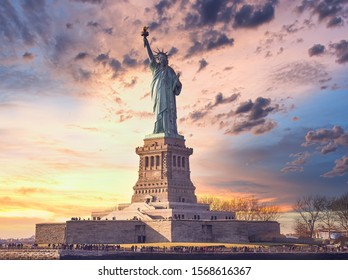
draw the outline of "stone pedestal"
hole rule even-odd
[[[197,199],[195,195],[195,188],[190,178],[190,173],[189,156],[193,153],[193,149],[185,147],[185,139],[181,136],[172,137],[160,134],[154,134],[147,136],[144,140],[144,146],[136,148],[136,153],[140,156],[138,181],[133,188],[134,192],[132,198],[132,203],[141,202],[172,202],[197,203]]]

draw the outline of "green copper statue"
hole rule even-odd
[[[155,56],[150,47],[147,37],[149,34],[147,30],[149,27],[144,27],[141,34],[144,39],[144,47],[146,47],[150,63],[150,67],[153,77],[151,84],[151,98],[153,102],[153,111],[156,117],[153,134],[163,133],[167,136],[178,136],[176,120],[177,119],[176,108],[176,101],[175,96],[180,94],[182,86],[181,82],[178,80],[180,75],[175,73],[173,69],[168,64],[168,54],[162,51],[158,51]]]

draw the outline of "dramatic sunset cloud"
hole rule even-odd
[[[348,63],[348,1],[222,0],[159,0],[155,1],[67,0],[58,1],[32,0],[1,0],[0,14],[0,237],[26,237],[32,235],[38,222],[64,221],[74,216],[89,217],[90,211],[111,208],[118,203],[129,202],[137,179],[138,161],[135,148],[142,145],[144,136],[152,132],[154,120],[150,95],[151,73],[141,34],[143,26],[149,26],[149,41],[152,48],[169,52],[169,65],[179,74],[184,88],[177,98],[178,130],[186,137],[186,145],[195,149],[190,162],[192,180],[199,195],[213,194],[222,197],[253,195],[263,201],[270,201],[288,211],[299,196],[317,194],[337,196],[348,191],[348,121],[347,117],[348,95],[347,67]],[[291,231],[288,218],[281,230]]]

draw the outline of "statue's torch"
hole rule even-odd
[[[149,27],[148,26],[144,26],[142,30],[141,35],[142,36],[144,37],[144,48],[146,45],[145,44],[145,40],[148,35],[149,37],[149,32],[148,31]]]

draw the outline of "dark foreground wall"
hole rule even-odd
[[[216,242],[227,243],[256,241],[267,238],[277,237],[280,233],[280,228],[279,223],[275,222],[245,221],[210,221],[188,220],[176,220],[172,221],[166,220],[150,221],[146,222],[138,221],[126,221],[108,220],[92,221],[67,221],[66,224],[38,224],[36,227],[36,243],[41,244],[67,243],[70,244],[115,244],[138,243],[177,242]]]

